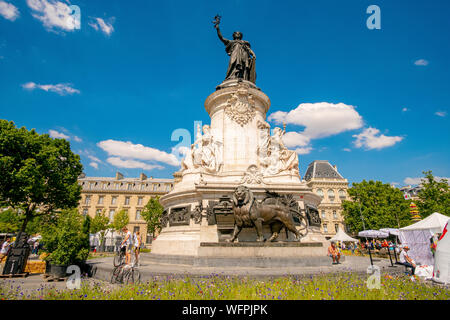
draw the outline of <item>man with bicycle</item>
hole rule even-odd
[[[132,247],[133,247],[133,241],[131,232],[130,232],[126,226],[121,230],[127,235],[125,235],[125,239],[122,241],[121,246],[121,251],[124,246],[125,248],[125,254],[126,258],[125,262],[126,264],[130,264]]]

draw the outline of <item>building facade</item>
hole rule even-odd
[[[309,187],[311,187],[313,192],[320,196],[322,200],[318,208],[319,214],[322,221],[321,230],[328,239],[335,235],[339,228],[345,228],[344,223],[344,219],[342,213],[343,210],[341,205],[343,200],[348,200],[348,196],[347,192],[348,186],[348,180],[343,177],[337,170],[337,166],[332,166],[327,160],[316,160],[309,164],[304,177]]]
[[[154,179],[153,177],[147,178],[146,174],[141,174],[139,178],[125,178],[122,174],[118,172],[115,177],[87,177],[83,175],[77,181],[82,188],[80,205],[78,207],[81,214],[85,216],[88,215],[92,218],[96,215],[103,212],[112,222],[115,213],[123,209],[128,212],[129,220],[128,229],[133,232],[140,231],[143,243],[150,243],[152,235],[147,235],[147,225],[141,214],[145,206],[151,197],[161,196],[171,191],[174,183],[173,179]]]

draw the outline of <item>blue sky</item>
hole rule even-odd
[[[193,135],[194,121],[210,122],[204,107],[205,99],[225,77],[228,58],[211,22],[218,12],[222,17],[221,31],[229,39],[233,31],[241,30],[256,54],[257,85],[270,97],[272,104],[268,114],[272,127],[287,121],[286,144],[299,153],[300,171],[303,176],[309,163],[315,160],[329,160],[351,182],[372,179],[403,185],[422,176],[422,171],[431,170],[438,177],[450,177],[449,118],[450,84],[450,26],[448,1],[367,1],[361,0],[333,1],[158,1],[88,0],[59,1],[43,0],[0,0],[0,118],[14,121],[17,125],[69,139],[73,150],[80,154],[87,176],[113,176],[117,170],[128,176],[138,176],[141,171],[153,177],[171,178],[174,171],[178,170],[177,161],[171,152],[178,142],[170,139],[175,129],[183,128]],[[368,6],[374,4],[381,9],[381,29],[369,30],[366,25]],[[79,6],[81,14],[80,25],[66,10],[68,5]]]

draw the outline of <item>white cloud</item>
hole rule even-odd
[[[132,160],[123,160],[118,157],[108,157],[107,162],[114,166],[122,168],[139,168],[147,170],[158,169],[163,169],[165,168],[159,165],[151,165],[140,161]]]
[[[303,147],[307,146],[310,142],[310,138],[301,133],[295,132],[286,132],[283,137],[283,141],[286,147],[291,148],[299,146],[299,147]]]
[[[96,162],[102,163],[102,161],[98,158],[92,155],[88,154],[87,157],[93,161]]]
[[[82,139],[77,136],[75,136],[73,137],[74,141],[78,142],[82,142]]]
[[[98,169],[98,163],[94,162],[92,162],[88,164],[90,165],[90,166],[96,169]]]
[[[32,16],[37,19],[41,21],[48,30],[61,29],[65,31],[72,31],[80,28],[80,22],[72,13],[73,10],[65,3],[59,1],[53,0],[26,0],[27,4],[32,10]]]
[[[349,148],[345,148],[343,149],[342,150],[342,151],[349,152],[351,152],[351,149]]]
[[[420,59],[416,61],[413,63],[417,66],[427,66],[429,63],[430,62],[424,59]]]
[[[313,149],[314,148],[307,146],[309,147],[297,148],[296,147],[295,152],[300,155],[309,154]]]
[[[272,114],[268,117],[268,121],[274,121],[277,123],[284,123],[298,125],[306,127],[300,134],[310,139],[321,138],[338,134],[345,131],[358,129],[363,126],[362,118],[355,109],[355,107],[341,103],[335,104],[324,102],[318,103],[305,103],[301,104],[295,109],[288,112],[279,111]]]
[[[434,115],[436,115],[440,117],[444,117],[448,114],[447,113],[446,111],[438,111],[434,113],[436,114]]]
[[[410,110],[409,109],[405,107],[402,109],[402,112],[406,112]]]
[[[80,91],[76,89],[71,87],[71,84],[62,84],[50,85],[52,84],[47,85],[43,85],[37,84],[33,82],[29,82],[22,85],[23,88],[29,90],[40,89],[49,92],[53,92],[58,94],[62,96],[67,95],[75,94],[79,94],[81,92]]]
[[[97,143],[97,146],[104,150],[110,156],[118,156],[123,158],[145,160],[152,160],[165,163],[174,166],[180,166],[180,161],[173,154],[169,154],[163,151],[153,148],[144,146],[140,144],[134,144],[130,141],[126,142],[113,140],[110,139]]]
[[[374,128],[371,127],[367,128],[361,133],[357,135],[353,135],[356,139],[353,144],[358,148],[364,147],[369,150],[374,149],[381,149],[392,146],[396,143],[401,141],[405,138],[398,136],[386,136],[380,133],[379,129]]]
[[[106,22],[101,18],[94,18],[93,17],[94,21],[89,23],[89,25],[97,31],[100,30],[105,34],[108,36],[114,31],[114,27],[112,25],[113,20],[114,22],[114,18],[111,18],[110,21],[112,22]]]
[[[0,16],[2,16],[6,19],[11,21],[15,21],[19,16],[20,14],[18,8],[13,5],[13,4],[5,2],[0,0]]]
[[[422,177],[406,177],[403,182],[408,185],[419,185],[422,183],[422,179],[426,179]],[[450,181],[450,177],[439,177],[435,176],[434,179],[436,181],[440,181],[444,179],[448,181]]]
[[[68,140],[71,138],[69,136],[59,132],[55,130],[49,130],[49,133],[50,137],[55,138],[60,138]]]

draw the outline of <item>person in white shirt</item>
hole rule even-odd
[[[416,265],[413,259],[410,258],[407,253],[408,252],[410,248],[406,245],[405,245],[400,253],[400,263],[406,266],[406,267],[410,267],[412,269],[412,273],[414,276]]]
[[[122,229],[125,234],[126,232],[125,239],[122,241],[121,246],[121,247],[125,246],[126,248],[126,258],[125,263],[128,264],[130,263],[131,258],[131,254],[133,243],[132,235],[130,231],[126,228],[128,227],[125,227]]]
[[[11,244],[9,236],[3,244],[0,251],[0,263],[7,257]]]
[[[139,265],[139,257],[141,244],[141,240],[140,231],[136,231],[136,232],[134,235],[134,241],[135,259],[135,263],[138,267]]]

